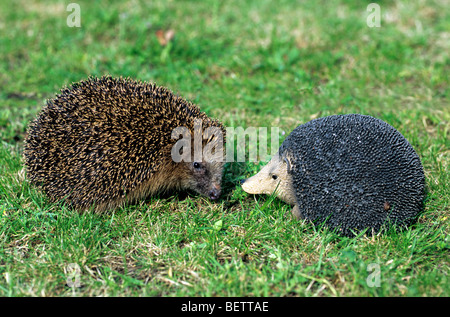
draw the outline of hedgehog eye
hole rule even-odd
[[[277,175],[273,174],[272,177],[272,179],[276,180],[278,177]]]
[[[194,162],[193,165],[194,168],[199,169],[200,167],[200,163],[198,162]]]

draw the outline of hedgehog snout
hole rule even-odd
[[[219,198],[221,191],[220,185],[214,184],[209,192],[209,197],[211,200],[215,200]]]

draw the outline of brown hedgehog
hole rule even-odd
[[[75,209],[84,210],[93,207],[97,212],[112,208],[161,192],[189,189],[215,200],[220,196],[223,165],[223,143],[225,131],[221,123],[209,117],[193,104],[175,95],[167,89],[154,84],[105,76],[101,78],[92,77],[61,90],[60,94],[48,102],[34,121],[30,124],[24,146],[24,157],[28,179],[42,189],[53,202],[62,200]],[[214,155],[202,155],[201,151],[208,147],[214,149]],[[181,133],[185,144],[181,149],[176,147]],[[198,152],[188,150],[200,150],[200,160]],[[199,139],[193,139],[198,134]]]

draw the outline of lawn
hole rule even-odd
[[[80,27],[68,27],[68,1],[0,1],[0,296],[387,296],[449,296],[450,136],[449,78],[450,68],[450,10],[443,1],[379,1],[381,27],[368,27],[367,3],[359,1],[151,1],[79,1]],[[280,141],[297,126],[314,118],[335,114],[356,113],[371,115],[390,123],[407,138],[421,158],[426,175],[427,195],[424,210],[414,225],[405,230],[392,229],[374,236],[341,237],[329,230],[292,217],[289,206],[274,197],[248,195],[239,187],[239,179],[254,175],[265,162],[226,163],[222,197],[216,202],[191,194],[173,193],[156,197],[103,214],[79,213],[49,202],[43,194],[27,182],[21,155],[27,126],[44,104],[65,86],[93,75],[100,76],[105,74],[155,82],[194,102],[205,112],[230,127],[279,127],[283,134]]]

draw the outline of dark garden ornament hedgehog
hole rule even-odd
[[[368,116],[356,114],[348,115],[337,115],[316,119],[299,126],[286,138],[273,158],[255,176],[243,181],[242,188],[249,194],[271,194],[275,192],[279,198],[294,206],[292,213],[298,218],[308,219],[317,224],[323,223],[345,235],[350,236],[366,228],[377,233],[383,226],[392,224],[409,225],[421,211],[425,194],[425,177],[420,159],[408,141],[394,128],[381,120]]]
[[[222,149],[225,130],[220,122],[210,118],[195,105],[175,95],[167,89],[154,84],[105,76],[101,78],[91,77],[62,90],[55,98],[49,101],[29,127],[24,147],[24,157],[28,179],[42,189],[52,201],[63,201],[75,209],[84,210],[92,208],[100,212],[160,192],[189,189],[215,200],[220,196],[223,166]],[[189,152],[191,139],[197,150],[209,146],[215,155],[198,155],[195,151]],[[180,133],[183,137],[184,147],[176,147]],[[200,140],[194,140],[194,135],[200,135]]]

